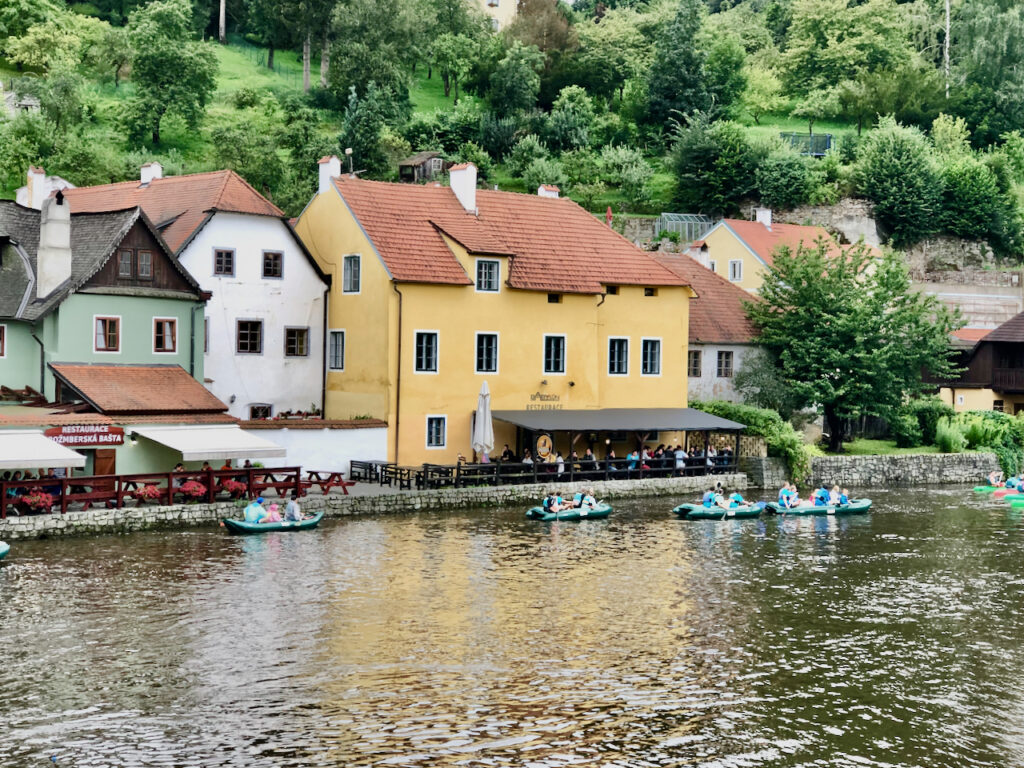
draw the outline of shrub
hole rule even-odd
[[[241,87],[231,95],[231,102],[236,109],[243,109],[257,106],[261,103],[263,96],[261,91],[252,87]]]
[[[789,150],[772,152],[759,166],[755,175],[755,182],[762,202],[769,207],[777,209],[791,209],[808,202],[814,189],[815,176],[808,165],[808,160]]]
[[[755,188],[755,175],[758,164],[758,154],[748,140],[745,129],[731,122],[708,123],[706,119],[695,118],[689,127],[676,127],[673,147],[669,158],[670,166],[675,176],[675,189],[674,202],[684,210],[714,214],[730,214],[738,211],[739,205]]]
[[[557,151],[567,151],[586,147],[590,142],[590,132],[594,119],[594,110],[592,100],[583,88],[573,85],[562,89],[554,104],[547,123],[546,137],[550,146]]]
[[[962,432],[956,425],[952,424],[948,417],[943,417],[937,422],[935,443],[941,453],[959,453],[963,451],[966,445],[966,440]]]
[[[923,435],[919,422],[912,413],[901,410],[889,422],[890,434],[895,440],[898,447],[907,448],[920,446],[923,442]]]
[[[746,425],[746,434],[760,436],[765,439],[769,455],[783,458],[794,481],[802,480],[810,475],[811,453],[798,432],[775,411],[722,401],[691,402],[690,407]]]
[[[936,397],[932,396],[911,400],[901,409],[915,418],[920,428],[922,439],[924,445],[935,445],[937,424],[939,420],[944,417],[951,419],[956,415],[954,409]]]
[[[860,191],[875,203],[875,217],[888,233],[894,246],[900,249],[936,232],[940,210],[941,180],[937,171],[928,141],[918,129],[900,125],[891,116],[881,119],[878,129],[869,134],[859,151],[858,168],[858,183]]]
[[[522,178],[528,166],[536,160],[548,158],[549,154],[547,149],[536,134],[527,134],[520,139],[512,149],[507,159],[506,164],[509,171],[513,176]]]
[[[479,143],[490,156],[499,160],[505,158],[511,151],[515,143],[515,138],[519,127],[517,121],[510,117],[498,117],[491,112],[486,112],[481,116],[479,131]]]
[[[478,175],[480,180],[486,180],[489,176],[491,172],[493,163],[487,152],[474,142],[470,141],[460,146],[457,154],[455,158],[456,162],[472,162],[478,168]]]
[[[998,227],[996,219],[1002,207],[995,176],[986,164],[972,156],[962,156],[953,160],[943,168],[942,177],[943,187],[941,221],[944,229],[955,236],[967,239],[980,239],[990,236]]]
[[[530,163],[523,174],[524,183],[529,191],[535,191],[540,185],[547,184],[562,187],[566,187],[566,177],[560,162],[554,159],[542,158]]]

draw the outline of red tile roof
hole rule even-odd
[[[688,282],[698,296],[689,303],[689,342],[694,343],[750,343],[757,335],[757,331],[746,315],[742,302],[752,301],[752,295],[708,269],[688,255],[660,253],[654,256],[660,263]]]
[[[605,284],[668,286],[684,286],[687,282],[570,200],[487,190],[477,190],[477,217],[465,211],[450,188],[366,181],[341,175],[332,181],[379,252],[392,278],[397,281],[469,285],[473,282],[441,237],[442,232],[463,245],[470,253],[510,255],[509,286],[529,290],[572,293],[601,293]]]
[[[113,211],[139,206],[161,231],[163,237],[174,252],[178,253],[203,223],[210,212],[219,211],[252,214],[283,218],[284,213],[264,197],[232,170],[167,177],[154,180],[147,185],[135,181],[63,190],[75,213]]]
[[[978,341],[984,338],[991,333],[993,329],[989,328],[962,328],[953,332],[952,336],[965,341]]]
[[[93,407],[106,414],[184,414],[209,413],[221,415],[228,407],[179,366],[175,365],[117,365],[56,363],[49,365],[56,376],[80,394]]]
[[[834,248],[837,244],[827,230],[822,227],[773,223],[770,229],[760,222],[744,220],[724,219],[723,223],[730,229],[753,251],[767,264],[772,266],[774,253],[780,246],[786,246],[794,252],[802,243],[805,247],[813,247],[817,239],[823,238]]]

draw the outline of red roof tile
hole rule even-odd
[[[183,414],[210,413],[221,415],[228,407],[178,365],[114,365],[58,363],[49,365],[57,377],[79,393],[93,407],[106,414]]]
[[[284,213],[254,189],[233,170],[218,171],[157,179],[144,186],[138,180],[98,186],[67,189],[63,191],[75,213],[113,211],[139,206],[161,231],[164,239],[176,254],[203,223],[210,212],[221,211],[269,216],[283,218]]]
[[[805,247],[812,247],[818,238],[824,238],[833,248],[837,244],[827,230],[822,227],[773,223],[770,229],[760,222],[734,219],[726,219],[722,221],[753,251],[770,266],[773,262],[774,251],[784,245],[794,252],[802,243]]]
[[[989,328],[962,328],[953,332],[953,336],[962,340],[969,341],[978,341],[989,335],[993,329]]]
[[[757,335],[756,329],[747,317],[742,302],[752,301],[752,295],[708,269],[687,255],[665,253],[654,256],[658,262],[688,282],[698,296],[689,303],[689,341],[693,343],[750,343]]]
[[[394,281],[472,285],[472,281],[439,234],[443,232],[474,254],[510,254],[509,284],[516,288],[554,292],[601,293],[605,284],[668,286],[684,286],[687,282],[659,264],[656,260],[570,200],[487,190],[477,190],[477,217],[465,211],[449,187],[379,183],[343,176],[332,180],[375,246]]]

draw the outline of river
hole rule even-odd
[[[1024,766],[1024,524],[1020,513],[988,498],[977,507],[969,487],[915,491],[876,491],[873,514],[858,518],[683,522],[667,514],[675,499],[620,504],[609,521],[545,524],[525,521],[518,509],[327,520],[317,532],[234,538],[217,528],[17,543],[0,570],[0,766],[127,766],[699,766],[721,768],[767,766]]]

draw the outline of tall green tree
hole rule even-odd
[[[540,73],[544,64],[544,55],[533,45],[528,46],[515,39],[504,56],[498,63],[491,77],[488,97],[492,107],[496,112],[505,114],[532,109],[535,105],[540,88]]]
[[[758,342],[775,357],[782,382],[801,405],[821,408],[828,426],[830,451],[841,451],[845,421],[863,416],[891,416],[907,398],[925,391],[922,375],[925,370],[939,377],[951,377],[957,373],[952,362],[949,334],[963,323],[933,296],[911,291],[909,274],[903,259],[892,254],[877,258],[863,245],[839,250],[825,241],[811,248],[801,247],[795,252],[783,247],[778,250],[761,286],[760,301],[747,304],[747,313],[759,331]]]
[[[626,81],[645,73],[650,65],[653,49],[638,27],[636,11],[629,9],[607,11],[599,20],[586,21],[576,26],[580,47],[574,59],[575,78],[592,94],[610,99],[617,91],[621,102]]]
[[[387,123],[388,97],[376,84],[370,82],[364,95],[360,96],[354,86],[350,90],[349,100],[344,115],[342,129],[338,139],[340,146],[346,149],[351,148],[354,170],[361,170],[373,175],[381,174],[387,170],[388,159],[383,142],[385,127]]]
[[[704,71],[705,55],[697,45],[704,9],[702,0],[680,0],[675,16],[658,42],[650,73],[648,118],[652,124],[668,128],[671,120],[679,115],[688,116],[697,111],[707,111],[712,104]]]
[[[191,7],[188,0],[156,0],[132,13],[128,31],[136,52],[132,73],[135,92],[126,107],[125,118],[130,134],[137,139],[149,134],[154,144],[159,144],[161,120],[168,114],[180,115],[191,129],[197,128],[216,86],[217,59],[210,45],[191,39]]]
[[[674,175],[675,201],[683,210],[718,215],[732,214],[738,210],[739,203],[755,189],[755,175],[759,162],[759,156],[748,140],[746,131],[738,125],[728,122],[709,122],[705,115],[696,115],[688,126],[677,125],[669,162]]]

